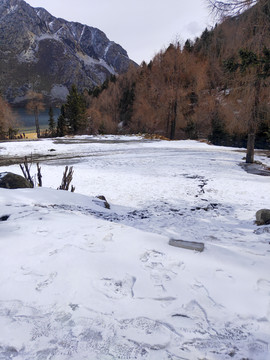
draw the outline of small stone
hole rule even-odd
[[[10,216],[11,215],[5,215],[0,217],[0,221],[7,221]]]
[[[170,239],[169,241],[169,245],[176,247],[182,248],[190,250],[192,250],[200,252],[204,251],[204,243],[197,242],[183,241],[185,240]]]
[[[110,209],[110,205],[107,201],[105,197],[106,196],[101,195],[99,196],[96,197],[104,202],[103,203],[103,204],[106,209]]]

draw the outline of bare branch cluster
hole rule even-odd
[[[74,173],[72,165],[70,168],[67,166],[66,166],[64,171],[62,181],[60,187],[59,186],[58,190],[64,190],[68,191],[69,189],[70,184],[73,178],[73,173]],[[71,192],[74,192],[75,190],[75,188],[72,184],[71,188]]]
[[[250,7],[256,4],[259,0],[229,0],[225,1],[215,0],[206,0],[206,2],[210,10],[214,16],[220,19],[221,19],[228,16],[234,16],[239,14],[246,10]]]
[[[32,186],[33,187],[34,187],[36,182],[37,182],[38,186],[42,188],[42,179],[41,168],[38,162],[36,165],[37,167],[37,171],[36,178],[37,176],[37,181],[32,177],[30,171],[32,163],[32,160],[30,164],[26,156],[23,164],[19,164],[22,171],[24,178],[29,181]],[[60,187],[57,188],[57,190],[64,190],[68,191],[72,180],[74,171],[72,165],[70,168],[66,166],[63,174],[62,181]],[[75,192],[75,188],[72,184],[71,188],[71,192]]]
[[[30,165],[26,156],[23,164],[20,164],[20,167],[24,176],[25,179],[29,181],[32,186],[34,187],[34,181],[32,176],[31,175],[30,171],[32,163],[32,160]],[[38,186],[41,187],[42,187],[42,181],[41,168],[39,165],[39,163],[37,163],[37,174]]]
[[[39,163],[37,163],[37,172],[38,186],[41,187],[42,187],[42,182],[41,167],[40,168]]]
[[[31,165],[29,165],[27,158],[26,156],[23,164],[20,164],[20,167],[24,176],[25,179],[29,181],[32,186],[33,188],[34,186],[34,182],[32,177],[31,176],[30,171]]]

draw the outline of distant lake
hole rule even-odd
[[[19,127],[22,128],[34,127],[35,125],[35,119],[34,114],[30,114],[23,108],[13,108],[13,110],[17,117],[19,121]],[[48,128],[49,112],[49,108],[39,113],[39,123],[41,128],[43,129]],[[58,108],[53,108],[54,118],[56,124],[57,124],[57,120],[60,113],[60,109]]]

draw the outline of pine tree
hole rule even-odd
[[[243,102],[245,109],[250,109],[247,119],[248,137],[246,159],[247,163],[254,163],[254,157],[255,137],[257,129],[260,123],[260,109],[265,92],[269,93],[268,86],[269,88],[270,68],[270,49],[264,48],[262,53],[257,54],[251,51],[242,48],[239,52],[239,61],[237,62],[230,59],[224,62],[225,70],[226,70],[234,75],[232,82],[233,87],[238,96],[241,96],[241,101]]]
[[[58,118],[57,127],[57,136],[61,137],[67,134],[66,118],[65,115],[65,107],[66,106],[62,105],[60,114]]]
[[[188,52],[192,52],[194,47],[192,41],[189,39],[187,39],[184,45],[184,46],[183,50]]]
[[[119,102],[119,108],[120,120],[123,124],[123,126],[127,126],[129,123],[132,117],[133,109],[133,105],[135,98],[135,89],[136,85],[134,81],[130,87],[126,88],[123,92],[122,96]]]
[[[78,91],[75,85],[72,85],[72,87],[67,97],[67,101],[65,105],[65,115],[68,125],[70,133],[75,134],[84,129],[86,125],[86,106],[85,101],[83,97]]]

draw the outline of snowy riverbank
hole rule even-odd
[[[9,215],[8,220],[0,223],[0,359],[80,359],[154,359],[249,359],[270,360],[269,332],[270,328],[270,226],[257,227],[254,223],[256,210],[269,207],[270,177],[248,174],[239,165],[244,155],[240,150],[213,146],[193,141],[147,141],[137,137],[83,137],[64,139],[0,143],[0,156],[10,157],[35,155],[41,159],[44,188],[13,190],[0,189],[0,216]],[[60,185],[64,165],[73,165],[76,193],[52,190]],[[204,242],[205,250],[201,253],[169,246],[170,238]],[[105,195],[111,206],[110,210],[102,207],[96,195]],[[0,171],[21,172],[18,165],[0,167]],[[268,158],[260,157],[263,162],[269,162]]]

